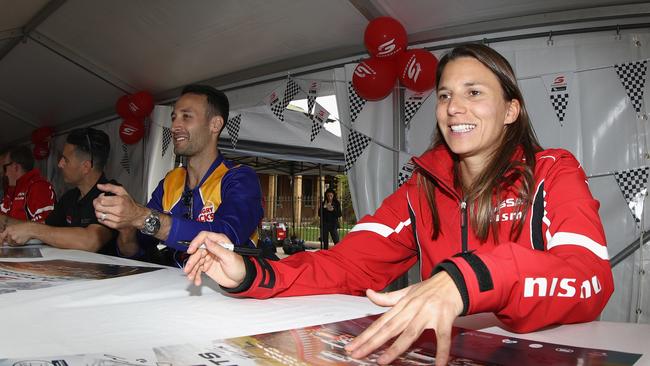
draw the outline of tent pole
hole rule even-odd
[[[324,231],[323,210],[322,204],[324,201],[324,194],[323,190],[324,186],[322,182],[322,166],[319,162],[318,166],[319,168],[319,174],[318,183],[319,191],[317,207],[318,211],[319,220],[320,234],[319,232],[320,249],[324,249],[324,235],[329,235]]]

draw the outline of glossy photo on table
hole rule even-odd
[[[368,316],[362,318],[283,331],[213,341],[207,344],[184,344],[158,347],[148,350],[138,350],[117,354],[74,355],[53,357],[35,357],[28,359],[0,359],[0,366],[35,365],[61,365],[74,366],[108,364],[152,366],[157,365],[199,365],[216,364],[239,365],[372,365],[387,347],[385,346],[362,359],[353,359],[344,351],[345,346],[372,323],[379,316]],[[637,354],[534,341],[454,327],[451,355],[448,366],[512,365],[545,366],[633,365],[642,355]],[[433,331],[427,329],[408,350],[390,364],[398,366],[434,365],[436,351]]]

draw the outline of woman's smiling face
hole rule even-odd
[[[487,162],[491,153],[497,149],[503,137],[506,125],[515,121],[518,113],[518,108],[511,109],[511,101],[504,99],[502,88],[495,74],[479,61],[470,57],[462,57],[450,61],[445,67],[438,83],[436,115],[438,125],[445,141],[452,152],[458,155],[462,159],[472,157],[481,157]]]

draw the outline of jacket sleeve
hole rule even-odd
[[[468,314],[492,311],[507,325],[517,332],[529,332],[553,324],[563,324],[592,321],[599,315],[613,292],[613,281],[606,244],[605,234],[598,213],[599,203],[592,196],[586,181],[586,175],[571,153],[565,152],[559,155],[544,157],[537,164],[551,164],[544,179],[538,182],[537,190],[543,197],[541,234],[543,238],[543,248],[533,248],[510,242],[503,242],[494,247],[454,257],[449,260],[462,274],[469,302],[466,309]],[[541,228],[532,226],[531,236]]]
[[[355,227],[333,249],[314,252],[300,252],[278,261],[268,261],[262,258],[246,257],[247,269],[247,276],[243,284],[238,288],[225,290],[238,296],[265,298],[276,296],[289,296],[338,293],[362,295],[367,288],[381,290],[400,275],[406,272],[417,260],[417,251],[408,212],[405,185],[385,200],[375,214],[363,217]]]
[[[25,207],[29,216],[26,217],[31,217],[31,221],[36,222],[44,222],[54,209],[54,207],[56,200],[56,195],[52,186],[48,181],[37,181],[30,186],[27,195],[27,201]]]
[[[185,250],[187,247],[176,247],[177,240],[191,240],[201,231],[210,231],[225,234],[236,246],[249,246],[249,238],[255,231],[263,216],[261,188],[256,173],[250,167],[240,166],[230,170],[224,177],[221,184],[221,202],[214,215],[214,220],[210,222],[199,222],[174,216],[169,234],[166,242],[169,246],[179,250]]]

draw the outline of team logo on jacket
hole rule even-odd
[[[533,278],[527,277],[524,281],[524,298],[531,297],[578,297],[582,299],[586,299],[598,293],[602,290],[602,286],[596,275],[590,279],[586,279],[579,284],[577,278],[549,278],[541,277]]]
[[[495,222],[508,221],[512,221],[517,220],[521,218],[523,213],[520,207],[522,203],[522,200],[517,198],[509,198],[500,202],[495,209],[496,212],[495,217]]]
[[[211,201],[207,201],[201,210],[201,211],[198,217],[197,216],[197,221],[202,222],[213,222],[214,220],[214,203]]]

